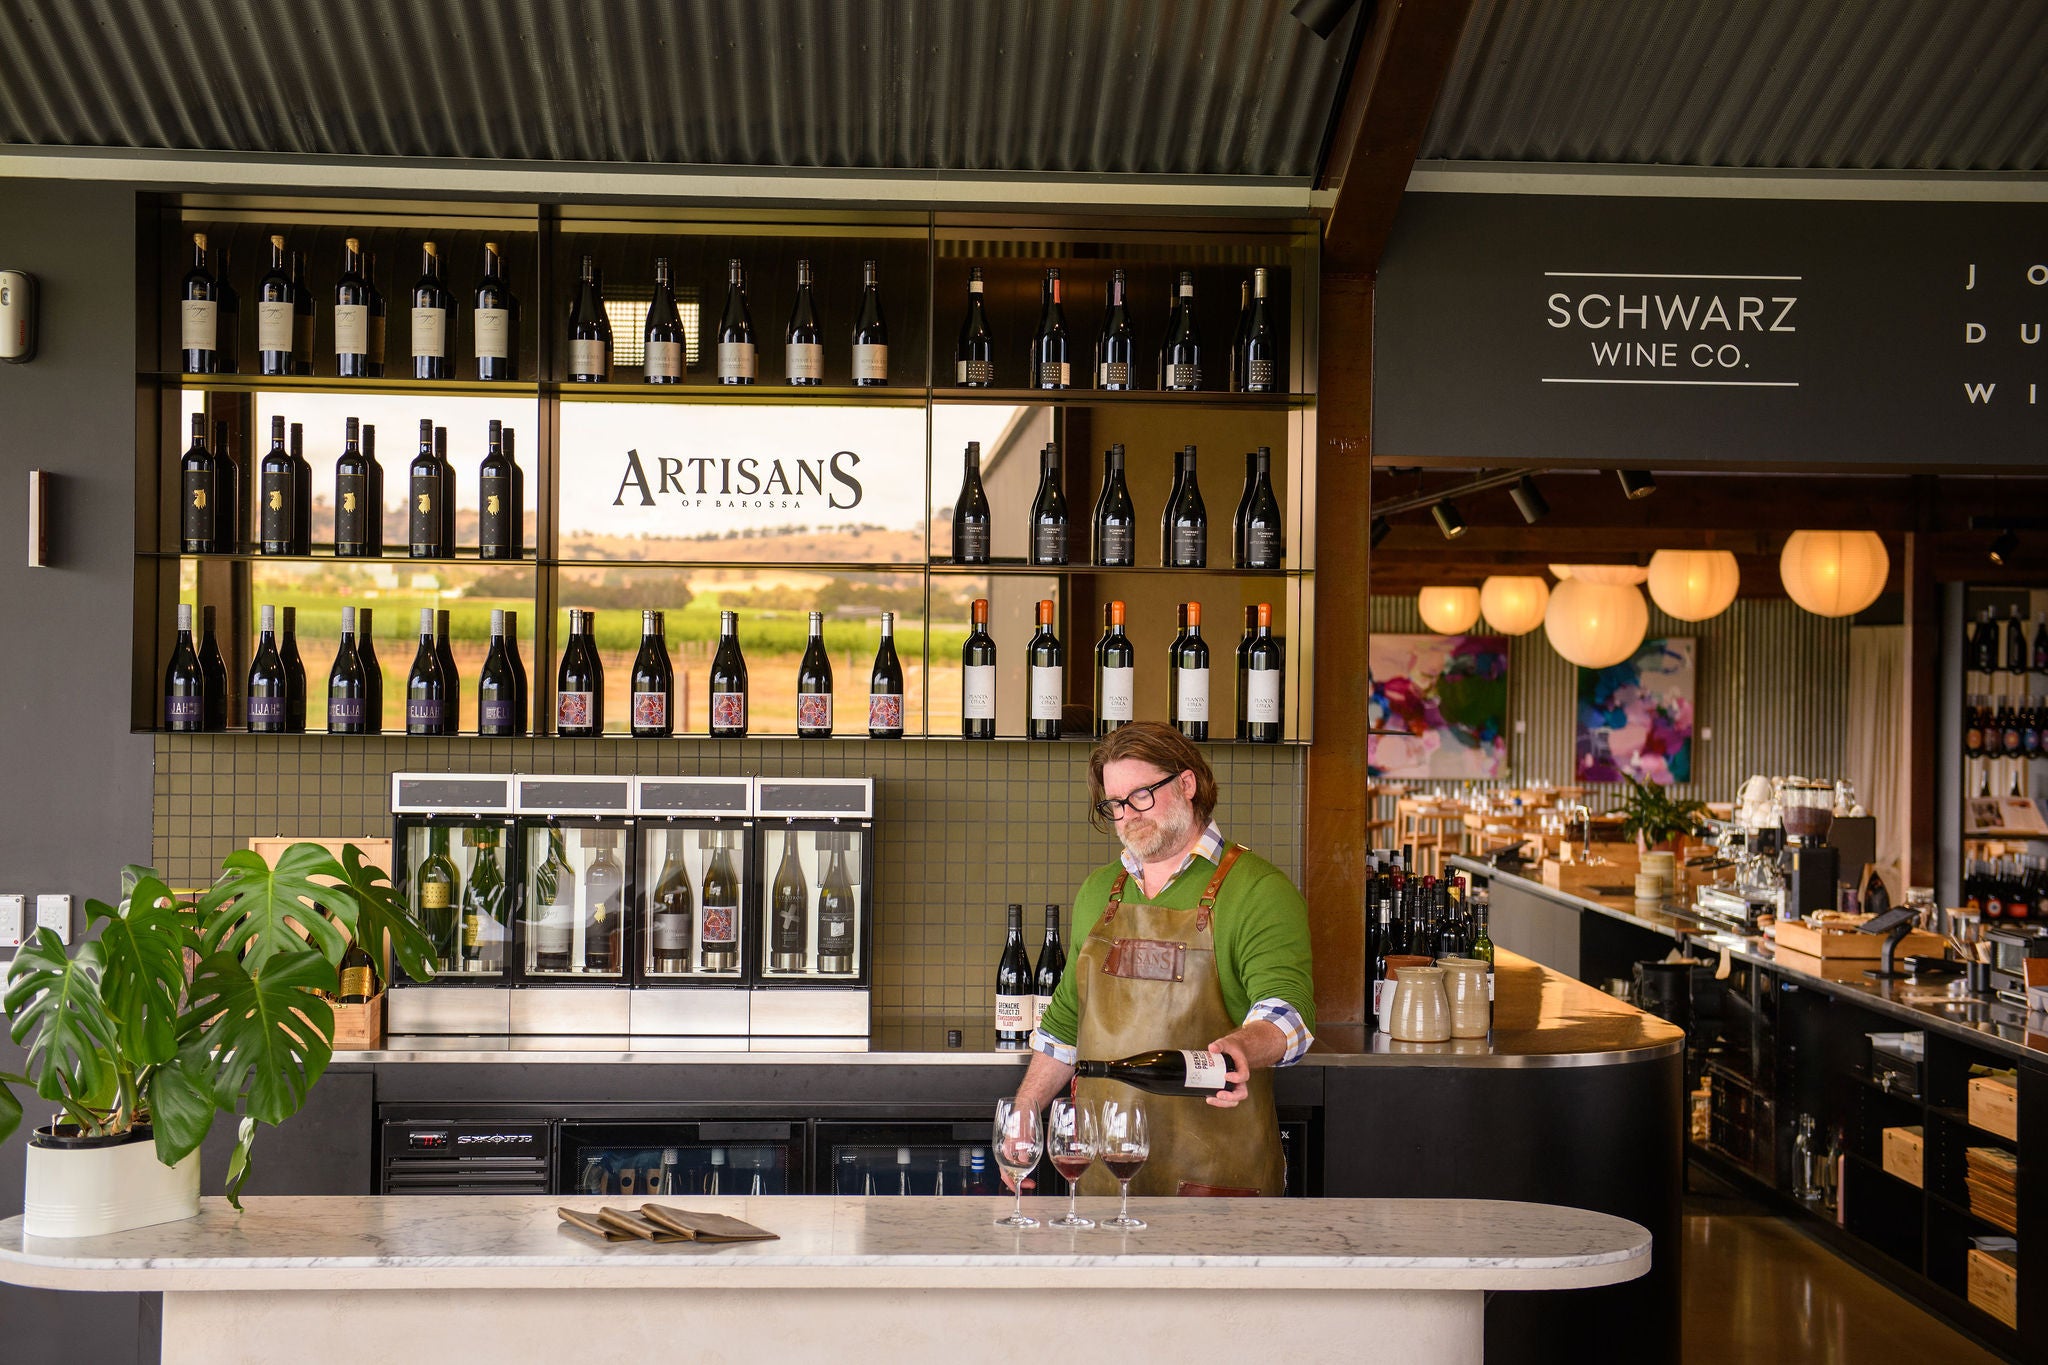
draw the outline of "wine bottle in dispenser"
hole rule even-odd
[[[737,835],[731,831],[709,830],[700,835],[712,855],[704,871],[701,900],[702,969],[708,973],[734,973],[739,968],[737,934],[741,901],[741,886],[730,854],[737,845]]]
[[[808,963],[808,888],[798,856],[798,840],[793,830],[784,833],[782,856],[771,887],[770,900],[771,971],[786,973],[801,973]]]
[[[671,830],[665,834],[665,859],[658,875],[650,906],[650,932],[653,969],[662,973],[687,973],[691,966],[692,937],[695,917],[693,892],[684,855],[683,833]]]
[[[822,973],[846,973],[855,970],[855,898],[847,858],[851,834],[835,833],[820,836],[820,845],[830,847],[831,858],[821,885],[818,900],[818,970]]]

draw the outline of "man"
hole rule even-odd
[[[1076,1059],[1111,1060],[1152,1049],[1211,1050],[1228,1056],[1227,1087],[1206,1099],[1143,1094],[1110,1080],[1083,1079],[1077,1094],[1089,1103],[1111,1095],[1137,1099],[1148,1113],[1151,1158],[1131,1184],[1135,1194],[1281,1194],[1284,1173],[1269,1069],[1297,1062],[1312,1042],[1313,1003],[1309,933],[1304,899],[1285,875],[1264,859],[1226,841],[1211,817],[1218,797],[1213,774],[1198,748],[1170,726],[1144,721],[1117,729],[1097,744],[1089,765],[1095,813],[1123,844],[1121,860],[1092,872],[1075,895],[1072,933],[1080,946],[1031,1041],[1035,1052],[1017,1095],[1017,1106],[1041,1110],[1073,1078]],[[1086,1193],[1113,1193],[1115,1185],[1099,1163],[1082,1182]]]

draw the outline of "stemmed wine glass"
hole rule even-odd
[[[1015,1207],[1010,1215],[995,1220],[995,1225],[1021,1229],[1039,1227],[1038,1221],[1025,1215],[1021,1209],[1022,1179],[1037,1164],[1041,1150],[1040,1116],[1036,1108],[1018,1107],[1013,1098],[1007,1097],[997,1101],[993,1145],[997,1162],[1016,1193]]]
[[[1127,1231],[1146,1228],[1146,1222],[1130,1216],[1128,1209],[1129,1185],[1149,1157],[1149,1139],[1145,1110],[1135,1101],[1107,1097],[1100,1104],[1097,1119],[1099,1160],[1120,1183],[1121,1201],[1118,1215],[1101,1223],[1101,1228]]]
[[[1097,1141],[1094,1114],[1084,1105],[1077,1104],[1072,1098],[1062,1096],[1052,1100],[1046,1142],[1050,1162],[1069,1185],[1069,1208],[1066,1213],[1049,1221],[1048,1227],[1067,1229],[1089,1229],[1097,1226],[1093,1220],[1079,1215],[1077,1209],[1077,1182],[1096,1159]]]

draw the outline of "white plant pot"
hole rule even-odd
[[[80,1148],[28,1146],[23,1230],[26,1235],[60,1238],[93,1236],[193,1217],[198,1213],[200,1182],[199,1154],[195,1151],[175,1166],[165,1166],[157,1157],[154,1142],[146,1138],[111,1146]]]

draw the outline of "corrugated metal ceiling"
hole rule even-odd
[[[1121,175],[1311,178],[1351,60],[1361,3],[1327,42],[1292,19],[1286,0],[597,0],[187,0],[25,0],[0,4],[0,144],[334,156]]]
[[[2048,6],[2035,0],[1486,0],[1478,1],[1423,143],[1424,159],[1841,170],[2034,172],[2048,169]]]

